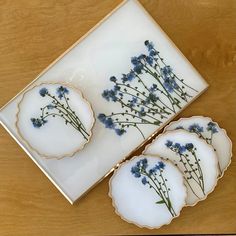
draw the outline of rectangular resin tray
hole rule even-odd
[[[140,146],[172,119],[191,102],[195,99],[207,88],[207,84],[156,23],[136,0],[125,1],[46,69],[29,85],[0,110],[1,123],[18,143],[68,200],[70,203],[74,203],[81,196],[113,170],[114,167]],[[71,158],[64,158],[60,160],[43,158],[35,152],[20,138],[15,126],[16,120],[17,106],[26,90],[42,82],[62,82],[69,83],[79,88],[85,97],[91,104],[94,110],[96,120],[93,130],[93,135],[90,141],[83,150],[77,153]],[[105,126],[98,118],[99,114],[111,115],[113,121],[117,121],[117,125],[125,132],[124,134],[105,127],[110,125],[105,122]],[[106,92],[112,90],[120,96],[121,91],[114,91],[114,80],[119,81],[126,90],[122,90],[125,106],[122,107],[120,102],[111,94],[107,96]],[[170,106],[169,114],[164,117],[160,117],[154,105],[161,101]],[[143,60],[147,63],[147,67],[140,65],[139,60]],[[152,57],[158,58],[156,63]],[[158,82],[158,78],[162,80],[162,84]],[[111,80],[110,76],[116,76]],[[147,69],[151,67],[151,72]]]

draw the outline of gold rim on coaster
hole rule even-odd
[[[157,155],[150,155],[140,154],[139,156],[135,156],[130,159],[123,162],[114,170],[113,174],[109,180],[108,185],[109,183],[109,189],[108,196],[111,198],[112,202],[112,206],[114,207],[115,211],[115,212],[120,218],[128,223],[133,224],[139,227],[140,228],[154,229],[158,229],[165,225],[169,225],[172,221],[174,219],[179,217],[182,210],[186,205],[187,193],[187,189],[185,184],[184,183],[184,178],[182,178],[182,186],[184,186],[185,191],[184,204],[177,215],[173,217],[166,223],[160,226],[156,227],[151,227],[147,225],[141,225],[133,221],[127,219],[119,213],[118,208],[116,205],[112,195],[112,183],[111,185],[112,180],[115,176],[121,167],[125,165],[127,163],[135,159],[140,157],[141,156],[145,156],[148,160],[148,157],[152,157],[161,159],[164,162],[169,164],[180,172],[181,175],[182,173],[171,161],[167,160],[164,159]]]

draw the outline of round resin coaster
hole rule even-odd
[[[149,145],[148,145],[144,151],[144,155],[156,155],[160,156],[165,159],[172,161],[182,172],[184,176],[186,187],[187,185],[187,197],[186,201],[187,205],[195,205],[199,201],[205,199],[208,194],[213,191],[216,184],[219,171],[218,168],[218,160],[213,148],[195,134],[190,133],[184,130],[177,130],[173,131],[169,131],[165,133],[160,135]]]
[[[18,105],[18,109],[16,125],[19,134],[30,147],[40,155],[47,158],[55,158],[59,159],[67,156],[71,156],[76,152],[83,148],[84,144],[88,142],[91,135],[91,131],[94,121],[94,116],[90,105],[83,97],[79,90],[70,86],[57,83],[45,83],[32,88],[25,92],[22,99]]]
[[[113,206],[115,207],[116,212],[121,218],[130,223],[133,223],[140,227],[154,228],[158,228],[165,224],[169,224],[173,218],[179,216],[181,210],[185,204],[185,200],[187,195],[182,174],[172,163],[161,159],[161,158],[148,155],[141,155],[123,163],[115,172],[109,182],[109,194],[112,199]]]
[[[190,132],[196,133],[200,138],[204,139],[207,143],[212,145],[214,148],[216,152],[218,157],[219,163],[220,176],[222,176],[224,172],[230,164],[232,155],[232,143],[228,136],[227,135],[225,130],[219,127],[219,125],[215,122],[213,122],[210,118],[201,116],[192,116],[194,117],[186,118],[182,118],[177,121],[171,123],[164,129],[167,130],[184,129]]]

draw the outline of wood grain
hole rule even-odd
[[[27,156],[1,126],[0,139],[0,235],[77,235],[148,234],[219,233],[236,233],[236,160],[234,156],[230,167],[218,184],[214,192],[203,202],[194,207],[184,208],[180,217],[176,219],[169,225],[157,230],[140,229],[123,221],[114,213],[108,193],[108,177],[91,191],[75,205],[71,206]],[[141,2],[159,24],[207,81],[210,85],[209,90],[182,113],[181,117],[196,115],[210,116],[226,129],[232,141],[236,143],[236,77],[236,0],[167,0],[142,0]],[[23,88],[42,70],[121,2],[120,0],[31,0],[0,0],[0,107],[4,104]],[[233,151],[235,155],[236,150],[234,145]]]

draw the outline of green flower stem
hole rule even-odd
[[[155,73],[152,72],[146,65],[142,63],[145,68],[146,68],[145,72],[146,72],[155,78],[165,91],[167,93],[163,93],[169,100],[171,104],[175,114],[176,112],[174,106],[175,103],[179,108],[182,108],[178,106],[174,100],[171,95],[167,90],[158,77],[156,73],[156,76]]]
[[[136,92],[141,95],[145,97],[146,98],[147,98],[149,97],[143,94],[143,93],[136,89],[128,86],[124,84],[118,83],[115,84],[119,86],[124,86],[130,89],[135,90],[135,92]],[[121,91],[124,93],[128,95],[130,95],[139,99],[145,102],[146,101],[138,96],[132,94],[126,91]],[[161,107],[156,103],[152,101],[151,101],[154,106],[156,106],[161,110],[163,110],[163,112],[169,115],[169,113],[167,112]]]
[[[55,105],[55,109],[56,109],[60,112],[62,112],[65,116],[69,117],[72,123],[76,123],[75,124],[79,129],[79,131],[85,133],[85,136],[89,136],[89,135],[84,129],[81,124],[81,123],[78,122],[74,117],[70,115],[70,113],[65,112],[67,113],[63,112],[68,110],[65,109],[61,110],[57,107],[64,108],[63,106],[59,106],[57,105],[59,104]],[[87,141],[87,138],[86,139]]]
[[[133,117],[134,118],[135,117],[141,120],[145,121],[147,122],[143,124],[153,124],[151,122],[136,115],[131,114],[127,113],[114,113],[105,117],[112,117],[118,115],[122,115],[123,116],[128,115]]]
[[[196,194],[188,180],[184,177],[184,178],[186,182],[190,188],[192,192],[196,197],[200,199],[200,197]]]
[[[64,93],[63,96],[70,111],[71,111],[72,117],[74,114],[74,116],[80,123],[84,130],[85,130],[85,128],[82,122],[79,118],[71,108],[68,102],[68,100],[66,96],[65,95]]]
[[[138,77],[139,80],[137,81],[140,81],[147,90],[149,93],[150,91],[144,83],[140,77],[140,75],[139,77],[137,73],[134,74]],[[160,98],[159,99],[159,100],[162,104],[163,105],[171,111],[175,113],[175,111],[170,108],[169,109],[169,105],[168,107],[165,103],[162,102]],[[163,91],[158,88],[157,89],[157,90],[161,92]]]
[[[189,88],[195,91],[195,92],[199,92],[187,84],[181,79],[172,72],[171,72],[173,76],[183,84]],[[160,56],[158,51],[157,50],[153,48],[153,49],[156,53],[158,57],[165,66],[168,66]],[[154,58],[154,59],[157,63],[157,59]]]
[[[118,99],[118,103],[119,102],[124,106],[132,110],[137,112],[138,114],[139,112],[139,111],[135,109],[130,107],[124,103],[123,102],[122,100]],[[162,123],[161,121],[147,114],[144,116],[151,117],[149,118],[153,119],[159,123],[159,124]]]
[[[70,118],[71,122],[67,122],[69,123],[82,134],[85,139],[88,140],[88,138],[89,134],[86,131],[82,126],[83,126],[82,123],[76,115],[76,119],[73,114],[72,116],[73,110],[72,113],[65,108],[64,105],[65,104],[60,103],[56,97],[51,95],[52,94],[47,93],[46,95],[47,95],[52,98],[55,104],[55,109],[57,105],[58,106],[63,110],[59,110],[68,117]],[[74,125],[72,125],[72,123],[77,123]],[[67,103],[68,105],[67,99],[65,99]]]
[[[155,186],[155,187],[152,188],[156,191],[156,192],[161,198],[163,202],[164,202],[170,213],[174,218],[176,215],[176,214],[172,206],[170,206],[169,201],[170,203],[170,199],[168,200],[164,194],[164,193],[161,192],[162,189],[160,185],[158,187],[157,184],[153,179],[147,172],[142,170],[143,171],[141,173],[145,176],[149,178]],[[158,179],[157,182],[159,183]]]
[[[132,126],[138,130],[142,136],[142,137],[145,141],[145,137],[143,133],[140,128],[135,124],[137,123],[133,124],[125,125],[127,127]]]
[[[201,184],[203,193],[205,196],[205,192],[204,181],[203,174],[200,164],[199,166],[199,161],[198,160],[195,152],[193,151],[191,152],[194,157],[197,164],[198,168],[201,178],[202,186]]]
[[[198,184],[202,191],[201,181],[195,171],[191,165],[190,161],[189,161],[188,157],[182,154],[181,154],[174,149],[172,148],[169,149],[176,153],[180,156],[181,162],[183,165],[186,171],[187,171],[191,178],[192,179]],[[199,198],[197,194],[196,194],[192,188],[190,183],[189,183],[188,179],[185,178],[186,181],[190,187],[195,196]],[[192,172],[196,175],[197,179],[196,180],[192,174]],[[187,161],[187,163],[191,170],[188,169],[186,163]],[[184,162],[183,157],[185,158],[186,162]],[[204,192],[203,190],[203,193],[205,196]],[[200,172],[199,175],[201,176]]]

